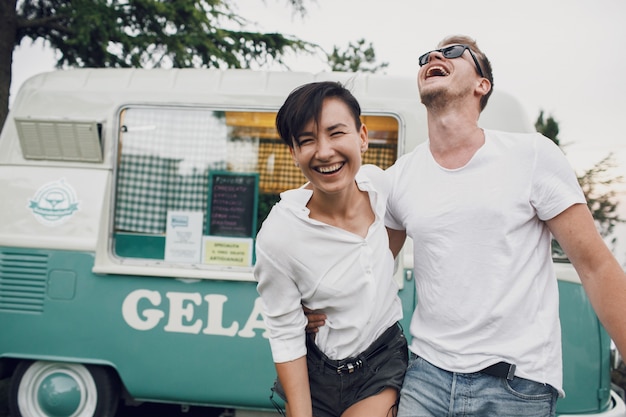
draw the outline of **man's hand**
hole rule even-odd
[[[319,331],[319,327],[323,326],[325,323],[326,316],[325,314],[313,311],[304,306],[303,305],[303,310],[306,316],[308,321],[306,327],[306,333],[316,333]]]

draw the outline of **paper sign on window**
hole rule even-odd
[[[253,238],[232,238],[217,236],[205,236],[203,240],[202,263],[211,265],[232,266],[237,266],[248,267],[252,265]]]
[[[168,211],[167,218],[165,252],[165,261],[170,262],[193,263],[197,263],[201,260],[203,220],[203,213],[192,211]]]

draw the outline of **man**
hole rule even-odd
[[[462,35],[443,39],[438,48],[419,57],[418,85],[422,102],[427,108],[429,140],[398,160],[389,170],[393,184],[388,203],[387,223],[392,251],[397,255],[407,234],[414,241],[414,267],[418,304],[411,321],[411,358],[402,390],[398,416],[554,416],[557,397],[562,394],[562,370],[557,282],[552,267],[550,244],[552,235],[556,238],[577,271],[596,313],[621,352],[626,353],[626,276],[598,233],[574,173],[560,150],[548,139],[538,134],[516,134],[484,130],[478,127],[479,114],[486,105],[493,86],[491,64],[472,39]]]

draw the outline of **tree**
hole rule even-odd
[[[311,52],[316,45],[276,33],[257,33],[240,30],[248,21],[232,11],[233,0],[4,0],[0,2],[0,20],[4,28],[0,31],[0,129],[7,117],[13,49],[27,38],[34,40],[41,38],[51,47],[60,53],[56,66],[101,67],[189,67],[248,68],[254,63],[261,65],[274,61],[284,65],[283,58],[288,52]],[[305,15],[304,0],[286,0],[301,17]]]
[[[618,205],[619,203],[615,200],[616,196],[613,185],[618,182],[623,182],[623,177],[619,176],[617,177],[611,176],[610,171],[616,167],[612,152],[580,176],[578,176],[578,180],[586,197],[588,205],[592,213],[600,234],[605,238],[609,237],[618,223],[626,222],[626,220],[620,218],[617,212]],[[617,238],[613,237],[612,244],[616,244]]]
[[[380,64],[376,64],[376,55],[371,42],[367,47],[365,39],[360,39],[354,45],[351,41],[348,46],[343,52],[339,50],[337,46],[334,46],[332,54],[327,54],[327,59],[332,71],[361,72],[366,72],[375,73],[385,68],[389,65],[386,61]]]
[[[616,193],[613,186],[623,181],[623,177],[619,176],[612,176],[610,171],[616,167],[612,153],[610,154],[577,177],[586,198],[588,206],[592,214],[599,232],[603,238],[609,238],[617,224],[626,221],[626,220],[619,217],[617,210],[619,203],[616,199]],[[558,124],[550,115],[544,122],[544,112],[541,110],[535,125],[537,131],[552,140],[561,147],[559,137],[558,139],[559,128]],[[610,244],[615,245],[618,238],[613,237]],[[560,251],[557,245],[554,250]]]
[[[560,141],[557,137],[559,132],[559,128],[558,124],[552,116],[549,116],[544,122],[544,113],[542,109],[535,124],[535,128],[539,132],[550,139],[558,146],[560,146]]]

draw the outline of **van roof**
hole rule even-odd
[[[392,76],[367,73],[322,72],[316,73],[277,71],[260,71],[240,69],[113,69],[71,69],[43,73],[30,78],[21,86],[11,108],[0,139],[0,162],[23,161],[19,147],[14,119],[21,119],[101,123],[110,134],[116,123],[116,116],[122,108],[131,105],[214,106],[225,109],[251,109],[276,111],[294,88],[309,82],[327,80],[339,81],[353,92],[366,112],[394,113],[407,122],[407,135],[414,140],[424,140],[427,134],[425,108],[420,102],[415,77]],[[508,94],[495,90],[481,118],[480,125],[487,128],[523,132],[534,130],[519,102]],[[415,144],[408,144],[408,151]]]
[[[228,70],[204,69],[72,69],[38,74],[24,83],[18,93],[12,109],[16,117],[39,115],[73,117],[72,112],[77,112],[86,117],[90,110],[122,101],[129,102],[215,104],[236,103],[274,107],[280,106],[286,97],[295,87],[309,82],[327,80],[340,81],[350,89],[360,101],[389,100],[408,100],[419,103],[416,83],[405,78],[361,73],[349,73],[327,72],[320,73],[259,71],[236,69]],[[90,97],[91,106],[78,105],[73,99],[79,97],[85,102],[86,96]]]
[[[340,81],[352,91],[365,108],[388,107],[382,103],[405,101],[413,104],[415,111],[423,114],[424,110],[420,102],[415,77],[394,76],[366,73],[321,72],[317,73],[277,71],[259,71],[240,69],[221,70],[217,69],[71,69],[43,73],[30,78],[21,87],[11,109],[14,117],[57,117],[66,118],[81,117],[85,118],[102,117],[102,109],[115,104],[144,102],[158,104],[227,104],[278,108],[291,91],[298,86],[309,82],[327,80]],[[517,101],[507,94],[495,89],[492,101],[507,102],[507,107]],[[518,109],[512,113],[519,117],[521,108],[517,102]],[[485,112],[493,113],[492,108],[491,102]],[[508,130],[516,130],[507,122]]]

